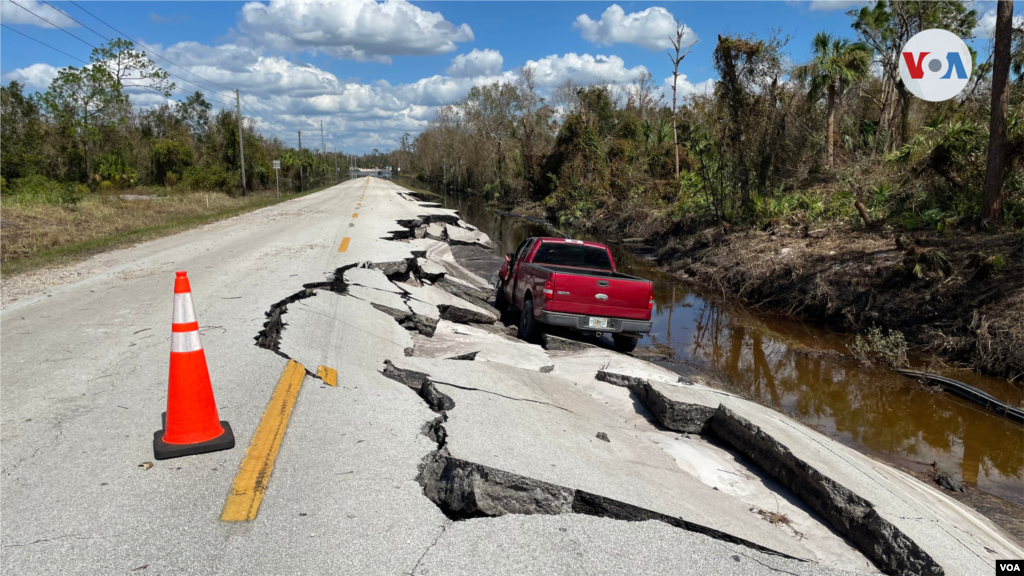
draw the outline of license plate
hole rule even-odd
[[[608,318],[602,318],[591,317],[589,320],[589,328],[608,328]]]

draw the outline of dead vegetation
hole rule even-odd
[[[882,230],[876,231],[827,229],[812,236],[805,226],[782,225],[766,230],[728,231],[726,227],[710,228],[679,241],[675,239],[658,251],[659,262],[670,272],[727,295],[736,295],[754,307],[778,310],[801,317],[818,320],[859,334],[874,329],[902,332],[910,348],[929,351],[983,373],[1020,381],[1024,372],[1024,270],[1022,237],[1018,232],[994,235],[979,233],[949,238],[937,233],[896,234]],[[899,346],[883,346],[883,357],[891,352],[893,362],[900,362]]]
[[[73,206],[67,207],[45,204],[4,203],[2,231],[0,235],[0,257],[5,275],[24,271],[40,265],[59,263],[77,254],[87,254],[111,247],[123,241],[135,241],[163,233],[169,233],[276,202],[273,193],[252,194],[244,197],[233,197],[223,193],[183,193],[160,196],[141,196],[126,200],[117,195],[89,195]]]

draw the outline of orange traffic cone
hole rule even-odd
[[[228,422],[219,420],[204,352],[202,346],[188,278],[185,271],[176,272],[173,310],[168,401],[162,429],[154,433],[154,454],[156,459],[164,459],[234,448],[235,440]]]

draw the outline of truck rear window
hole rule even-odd
[[[540,264],[586,268],[601,270],[612,271],[611,262],[605,249],[580,245],[544,242],[540,247],[533,258],[533,263]]]

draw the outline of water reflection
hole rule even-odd
[[[1024,429],[977,406],[884,369],[863,366],[845,356],[850,339],[807,324],[760,314],[731,303],[716,302],[701,296],[688,285],[658,271],[650,261],[618,246],[611,247],[620,271],[652,280],[655,284],[654,326],[650,337],[641,341],[641,346],[671,352],[673,361],[693,364],[715,372],[753,400],[791,414],[807,424],[856,449],[921,471],[935,461],[938,467],[967,484],[1024,506]],[[548,235],[543,228],[522,220],[497,216],[477,199],[445,197],[444,206],[459,209],[464,219],[490,235],[498,253],[511,251],[528,236]],[[1004,401],[1020,403],[1020,390],[1007,381],[955,370],[946,374],[980,388]]]

